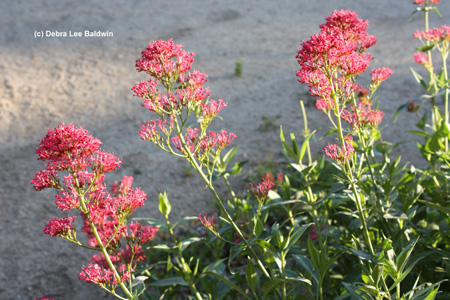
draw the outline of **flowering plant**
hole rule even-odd
[[[85,282],[97,284],[112,294],[122,299],[130,299],[138,295],[140,290],[136,286],[138,281],[131,279],[138,261],[142,261],[145,257],[142,246],[153,239],[158,229],[152,226],[141,226],[137,221],[127,224],[127,220],[135,209],[143,205],[147,195],[140,188],[132,188],[133,177],[125,176],[121,182],[114,185],[110,193],[106,192],[105,174],[116,170],[122,161],[110,153],[104,152],[100,150],[101,141],[93,137],[84,128],[76,128],[73,124],[63,125],[49,131],[40,144],[36,151],[40,160],[47,162],[45,169],[36,173],[35,177],[31,182],[37,191],[49,188],[58,190],[55,204],[63,211],[71,212],[78,209],[83,220],[82,232],[88,235],[88,242],[86,243],[77,238],[77,232],[75,224],[76,216],[64,218],[55,218],[49,221],[43,231],[52,237],[59,236],[84,248],[99,252],[91,258],[91,263],[82,269],[79,278]],[[119,285],[127,298],[121,296],[115,292]],[[125,246],[120,243],[123,237],[126,241]]]
[[[58,192],[56,205],[64,211],[80,210],[84,224],[82,231],[90,237],[87,245],[77,239],[74,216],[50,221],[44,229],[46,234],[62,237],[80,246],[100,252],[80,274],[80,279],[97,284],[120,299],[175,299],[179,297],[193,299],[387,299],[430,300],[448,296],[448,263],[442,258],[448,258],[448,209],[436,202],[435,186],[425,184],[428,175],[437,180],[437,173],[400,164],[400,156],[391,161],[392,145],[382,141],[378,127],[384,116],[374,101],[375,92],[394,72],[388,68],[373,69],[370,74],[371,83],[365,88],[356,83],[369,67],[373,56],[366,51],[375,44],[377,38],[367,33],[368,21],[360,19],[355,12],[340,10],[332,13],[320,27],[321,32],[302,42],[296,57],[300,67],[297,73],[300,82],[308,85],[311,96],[316,97],[316,107],[329,117],[337,141],[324,147],[325,156],[315,160],[309,148],[316,132],[309,130],[304,105],[300,101],[304,123],[301,145],[292,133],[288,142],[281,127],[280,138],[289,165],[275,177],[268,171],[258,184],[249,183],[247,194],[236,193],[229,180],[230,176],[240,173],[245,162],[231,163],[238,149],[226,149],[238,136],[227,131],[211,132],[208,128],[227,103],[209,98],[206,73],[191,71],[195,56],[170,40],[151,42],[136,62],[136,69],[151,77],[133,86],[134,95],[142,99],[142,105],[157,117],[141,125],[138,136],[178,158],[186,160],[205,182],[218,208],[218,216],[203,214],[193,217],[186,216],[174,223],[170,221],[171,206],[167,192],[159,192],[159,209],[164,219],[140,218],[128,224],[128,219],[134,210],[143,204],[146,196],[141,190],[131,188],[132,177],[125,177],[107,193],[103,175],[118,168],[121,160],[99,149],[100,142],[83,129],[63,125],[49,132],[36,151],[40,160],[48,162],[45,170],[37,173],[32,182],[37,190],[54,187]],[[433,46],[448,54],[448,28],[415,34],[424,41],[427,52]],[[448,80],[444,71],[438,76],[431,76],[433,85],[444,89],[448,99]],[[427,135],[446,150],[448,131],[446,135]],[[415,59],[432,72],[431,57],[420,54]],[[217,180],[223,180],[228,190],[226,194],[219,193],[215,186]],[[441,128],[447,124],[436,110],[434,117]],[[427,13],[429,1],[413,1]],[[137,264],[150,254],[157,263]],[[437,227],[436,240],[426,235]],[[196,224],[201,224],[206,230],[190,230]],[[447,163],[446,155],[436,159]],[[441,271],[436,274],[426,268]],[[120,285],[122,292],[115,292]],[[434,256],[426,261],[422,258]]]

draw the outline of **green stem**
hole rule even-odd
[[[183,146],[184,151],[188,154],[189,161],[194,168],[196,170],[207,185],[219,205],[225,216],[225,217],[229,223],[237,233],[241,239],[248,248],[266,277],[271,278],[270,274],[267,271],[259,258],[251,247],[248,247],[249,243],[237,225],[229,214],[222,201],[222,200],[215,190],[212,184],[208,178],[204,173],[202,169],[198,164],[193,154],[187,146],[185,142],[184,138],[182,134],[182,131],[178,123],[177,119],[174,121],[178,135]]]
[[[444,82],[446,83],[444,91],[445,91],[444,96],[445,121],[447,125],[449,121],[449,120],[448,99],[449,101],[449,90],[447,80],[448,82],[448,77],[446,61],[448,53],[444,53],[445,49],[443,49],[441,53],[442,54],[443,66]],[[448,135],[446,135],[445,138],[445,152],[448,153]]]
[[[103,244],[96,227],[89,219],[89,212],[88,212],[87,219],[90,225],[92,231],[99,245],[100,249],[104,256],[106,260],[108,265],[113,272],[115,277],[123,291],[129,299],[133,299],[133,296],[124,283],[120,280],[121,278],[110,258],[109,254],[106,249],[106,248]],[[84,196],[82,197],[81,198],[81,204],[84,211],[88,211],[87,205],[86,207]]]
[[[362,202],[359,194],[356,189],[355,180],[353,176],[353,172],[349,160],[347,160],[345,164],[347,171],[345,172],[350,183],[352,191],[354,195],[357,208],[361,223],[363,227],[363,232],[367,245],[372,256],[376,255],[375,254],[366,222]],[[346,151],[346,146],[343,134],[342,126],[341,121],[341,116],[340,118],[341,112],[339,106],[339,102],[336,94],[332,93],[332,98],[334,102],[335,111],[337,122],[337,126],[339,137],[340,142],[342,146],[343,151]]]

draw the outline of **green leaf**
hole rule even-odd
[[[329,268],[330,270],[331,265],[334,264],[337,260],[343,253],[340,253],[329,260],[324,264],[320,266],[319,271],[319,276],[321,280],[322,282],[328,270]]]
[[[285,139],[282,127],[280,124],[280,139],[282,143],[283,148],[288,155],[289,156],[297,161],[297,157],[292,148],[289,147],[286,142]]]
[[[362,297],[362,295],[357,293],[358,288],[352,285],[345,282],[342,282],[342,283],[349,293],[358,300],[365,300],[372,299],[372,297],[371,297],[364,292],[362,294],[366,297]]]
[[[184,279],[180,277],[169,277],[171,278],[167,278],[163,279],[150,283],[151,286],[159,287],[163,286],[180,285],[184,286],[188,286],[188,285]]]
[[[298,160],[299,155],[299,151],[298,146],[296,142],[294,133],[291,133],[290,136],[291,137],[292,149],[295,155],[295,156],[297,159]]]
[[[167,218],[171,211],[171,206],[168,199],[167,192],[163,192],[165,193],[160,193],[158,194],[159,200],[159,209],[162,214]]]
[[[267,297],[272,291],[273,290],[279,286],[283,281],[282,280],[278,278],[275,278],[264,284],[263,289],[264,293],[263,295],[263,299]]]
[[[250,160],[246,160],[244,161],[235,163],[235,164],[232,168],[228,169],[216,176],[220,177],[226,174],[231,174],[229,175],[238,174],[242,171],[242,166],[243,166]]]
[[[138,297],[140,295],[144,292],[146,288],[144,282],[148,277],[146,276],[139,276],[135,278],[134,278],[132,282],[133,291],[134,297]]]
[[[438,16],[442,18],[442,16],[438,9],[436,8],[438,7],[433,7],[432,9]]]
[[[434,44],[430,44],[432,45],[425,45],[421,47],[416,48],[416,50],[423,52],[427,52],[433,49],[434,48]]]
[[[277,223],[274,223],[272,227],[271,233],[273,240],[277,246],[281,249],[281,245],[283,242],[284,238],[279,228]]]
[[[213,270],[206,273],[209,275],[210,275],[214,276],[220,280],[222,282],[223,282],[242,295],[247,299],[251,300],[251,298],[238,286],[232,282],[226,277],[221,274],[215,270]]]
[[[258,275],[253,264],[252,260],[248,256],[246,271],[246,278],[248,286],[250,287],[253,293],[256,293],[256,289],[258,285]]]
[[[198,217],[188,216],[189,217],[185,217],[177,221],[172,227],[173,228],[177,227],[178,226],[183,223],[195,220],[198,220]]]
[[[306,230],[312,224],[307,224],[295,229],[295,230],[293,234],[292,233],[291,238],[287,247],[286,248],[286,253],[289,252],[290,248],[294,245],[303,234]]]
[[[424,131],[417,131],[407,130],[406,132],[417,135],[425,137],[429,137],[431,135],[428,132]]]
[[[413,75],[417,82],[426,90],[428,90],[428,86],[422,78],[417,72],[415,72],[413,68],[410,68],[412,73],[413,73]]]
[[[450,208],[441,206],[440,204],[429,202],[422,200],[418,199],[418,201],[428,206],[430,206],[434,208],[444,214],[448,216],[450,215]]]
[[[160,220],[155,219],[151,218],[133,218],[134,221],[146,222],[147,223],[150,225],[154,226],[158,228],[168,230],[167,225],[167,224]]]
[[[315,129],[314,131],[306,136],[305,140],[302,145],[300,152],[300,156],[298,161],[300,162],[302,161],[304,156],[307,149],[307,148],[309,141],[314,135],[316,131]]]
[[[430,292],[430,294],[423,300],[434,300],[436,296],[439,289],[439,287],[437,287],[437,288]]]
[[[223,168],[225,168],[227,167],[229,163],[237,152],[239,148],[240,147],[235,147],[237,148],[232,148],[224,155],[223,159],[224,163]]]
[[[256,235],[254,236],[259,236],[265,229],[264,225],[260,218],[255,213],[253,223],[254,223],[253,232]]]
[[[316,248],[313,244],[310,238],[307,241],[307,245],[308,253],[311,258],[313,264],[316,269],[319,269],[321,262],[318,250]]]
[[[311,260],[308,257],[299,255],[292,255],[292,256],[300,266],[304,268],[312,277],[313,280],[316,285],[318,285],[319,281],[318,272],[314,270]]]
[[[182,241],[181,244],[181,251],[184,251],[187,247],[193,243],[199,242],[199,241],[203,240],[203,238],[197,237],[193,237]]]
[[[223,265],[223,263],[226,259],[225,257],[224,259],[218,260],[210,264],[204,268],[202,273],[201,276],[203,276],[215,269],[219,266]]]

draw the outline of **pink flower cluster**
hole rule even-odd
[[[126,269],[125,265],[122,265],[118,270],[120,277],[118,280],[114,275],[114,272],[107,268],[103,268],[97,264],[90,264],[86,267],[83,267],[82,271],[79,275],[79,279],[84,281],[88,283],[94,283],[98,284],[102,286],[107,286],[116,285],[120,282],[126,281],[126,280],[130,279],[130,273],[135,271],[133,269],[129,270]]]
[[[187,128],[187,136],[184,137],[185,143],[187,147],[195,156],[201,160],[205,159],[209,153],[216,154],[220,153],[223,149],[231,143],[237,136],[236,134],[223,130],[219,133],[211,131],[206,134],[202,139],[199,136],[200,131],[196,128]],[[170,138],[175,148],[187,155],[187,154],[179,137],[177,136]]]
[[[216,224],[214,217],[212,216],[209,218],[208,219],[207,214],[204,214],[203,218],[200,213],[198,216],[198,217],[203,226],[214,232],[215,232],[215,228]]]
[[[332,94],[344,100],[349,98],[359,87],[349,79],[362,73],[367,69],[372,58],[370,54],[363,52],[377,42],[375,37],[367,34],[367,30],[368,21],[361,20],[356,13],[345,10],[335,11],[331,16],[326,18],[327,23],[320,25],[321,33],[314,35],[307,41],[301,44],[302,48],[298,52],[296,57],[301,68],[297,73],[300,82],[308,84],[311,95],[319,98],[317,107],[322,110],[329,110],[333,105]]]
[[[425,65],[423,66],[427,67],[427,68],[431,66],[428,55],[422,52],[418,52],[414,54],[414,59],[415,63]]]
[[[362,128],[367,125],[374,126],[378,126],[384,116],[384,113],[378,110],[371,110],[371,103],[360,101],[356,109],[353,104],[350,104],[350,111],[345,108],[342,112],[341,118],[350,124],[351,128]]]
[[[301,44],[302,48],[298,52],[296,57],[300,66],[297,76],[300,82],[308,84],[311,95],[317,97],[316,106],[319,110],[327,112],[335,106],[335,100],[340,99],[342,104],[361,88],[354,83],[356,76],[366,71],[372,58],[370,54],[364,52],[376,43],[377,39],[372,35],[367,34],[368,21],[359,19],[357,13],[346,10],[334,11],[331,16],[327,17],[325,24],[320,25],[321,33],[314,35],[307,41]],[[371,74],[373,82],[378,84],[393,73],[389,68],[375,69]]]
[[[191,67],[195,53],[190,53],[182,50],[182,45],[175,45],[172,40],[164,41],[160,40],[149,44],[147,49],[142,52],[142,57],[136,61],[136,67],[139,72],[143,71],[158,79],[171,81],[192,68]]]
[[[263,204],[267,197],[269,192],[275,185],[270,179],[266,177],[256,186],[251,183],[250,184],[251,187],[258,201],[261,205]]]
[[[414,0],[413,3],[413,4],[420,5],[425,5],[427,3],[426,0]],[[436,4],[440,4],[440,0],[428,0],[430,4],[431,3]]]
[[[450,26],[448,25],[444,25],[439,28],[434,28],[427,31],[416,31],[413,36],[414,38],[429,41],[436,45],[440,43],[449,45],[450,39]]]
[[[55,203],[63,211],[79,210],[84,222],[82,230],[89,238],[89,244],[93,247],[104,247],[108,250],[112,257],[116,256],[117,268],[122,268],[124,260],[120,257],[121,249],[120,240],[125,237],[134,257],[139,251],[138,246],[153,238],[157,231],[156,227],[141,227],[137,222],[126,226],[126,218],[133,213],[135,209],[143,205],[147,195],[140,189],[131,187],[133,178],[126,175],[121,182],[114,185],[111,193],[106,192],[105,174],[116,170],[122,161],[112,154],[100,150],[101,141],[91,136],[84,128],[77,128],[72,124],[67,126],[63,124],[47,133],[36,151],[40,160],[47,162],[45,170],[37,172],[34,178],[31,182],[37,191],[49,188],[54,188],[58,190]],[[76,239],[75,216],[64,218],[55,218],[48,222],[43,232],[51,236],[59,236],[78,243]],[[81,278],[88,282],[103,282],[114,273],[106,263],[101,270],[93,265],[86,267]],[[101,246],[93,233],[94,228],[98,234],[102,244]],[[123,275],[120,280],[125,280],[130,275],[124,271]],[[60,173],[64,174],[60,179]]]
[[[345,148],[344,146],[342,150],[338,145],[334,144],[330,144],[324,148],[324,151],[327,156],[332,159],[340,163],[344,164],[347,162],[351,155],[355,150],[352,143],[353,139],[352,136],[349,136],[345,138]]]
[[[138,71],[143,71],[153,77],[151,80],[138,83],[133,86],[134,95],[144,99],[143,106],[159,115],[162,119],[152,120],[141,125],[141,129],[138,134],[142,140],[147,140],[164,147],[170,147],[164,142],[169,139],[178,150],[186,154],[184,143],[198,157],[204,158],[208,153],[218,153],[235,138],[235,134],[224,131],[220,133],[214,132],[205,133],[205,130],[212,120],[227,104],[221,99],[217,100],[209,100],[209,90],[203,86],[207,81],[207,75],[201,72],[195,71],[187,73],[191,68],[195,54],[184,51],[182,45],[175,45],[172,40],[151,42],[142,53],[142,57],[136,61],[136,67]],[[201,125],[201,130],[189,128],[185,132],[184,142],[182,142],[179,135],[170,138],[174,128],[174,123],[177,117],[186,118],[194,109],[199,108],[202,116]],[[165,87],[166,93],[159,93],[158,85]]]

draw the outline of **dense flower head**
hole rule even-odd
[[[118,159],[114,154],[98,151],[94,156],[92,163],[92,170],[97,174],[101,174],[108,173],[108,172],[116,170],[122,162],[122,160]]]
[[[264,202],[267,197],[269,192],[275,185],[270,179],[266,178],[265,178],[256,186],[251,183],[250,184],[251,187],[257,199],[260,204],[264,203]]]
[[[303,41],[296,57],[300,66],[297,74],[299,82],[308,84],[311,96],[317,97],[316,108],[327,113],[331,110],[340,115],[339,108],[335,106],[337,100],[339,104],[345,104],[354,94],[360,88],[355,82],[356,77],[366,71],[372,59],[371,54],[363,52],[376,42],[376,37],[367,34],[368,21],[360,19],[356,13],[346,10],[334,11],[326,20],[325,24],[320,25],[321,33],[313,35],[307,42]],[[387,68],[375,71],[373,79],[379,84],[390,75]]]
[[[374,126],[378,126],[384,116],[384,113],[380,111],[371,109],[371,103],[360,101],[355,109],[354,104],[350,104],[350,111],[345,109],[342,112],[341,118],[350,124],[354,128],[361,128],[367,125]]]
[[[43,297],[38,298],[40,297],[35,297],[34,300],[54,300],[54,299],[47,296],[41,296]]]
[[[420,5],[424,5],[426,4],[426,0],[414,0],[413,3],[413,4]],[[429,3],[438,4],[440,4],[440,0],[429,0]]]
[[[352,142],[353,139],[352,136],[349,136],[345,138],[345,146],[342,150],[338,145],[334,144],[330,144],[324,148],[324,151],[327,156],[332,159],[338,162],[342,163],[346,163],[349,158],[354,151],[354,148]]]
[[[57,171],[52,169],[49,170],[47,169],[37,172],[33,180],[31,180],[31,184],[33,184],[36,191],[39,191],[48,188],[56,187],[57,183]]]
[[[119,182],[116,181],[112,186],[111,191],[112,194],[116,195],[125,193],[128,189],[132,187],[132,182],[133,184],[134,178],[131,176],[124,176],[122,180]]]
[[[148,140],[153,142],[156,143],[161,139],[161,135],[160,132],[166,134],[168,134],[168,130],[167,126],[168,122],[166,119],[158,119],[156,120],[152,120],[145,123],[141,125],[141,131],[138,132],[138,134],[142,140]]]
[[[137,222],[133,222],[128,225],[128,229],[129,233],[127,235],[127,239],[129,239],[133,242],[137,242],[138,245],[143,244],[150,240],[154,240],[153,239],[158,231],[158,228],[154,226],[141,226],[141,224]]]
[[[209,218],[208,219],[206,212],[203,216],[200,214],[199,213],[198,217],[202,225],[208,229],[214,232],[215,232],[216,220],[215,222],[214,216],[212,216]]]
[[[353,46],[357,47],[359,46],[358,52],[361,52],[369,48],[375,44],[377,40],[376,37],[367,34],[367,27],[369,22],[367,20],[363,20],[359,18],[357,12],[352,12],[348,10],[338,10],[340,11],[335,11],[328,17],[326,19],[327,23],[320,25],[321,32],[327,33],[333,35],[342,35],[348,41],[357,43]]]
[[[429,41],[436,44],[441,43],[447,43],[448,45],[450,38],[450,26],[448,25],[444,25],[439,28],[434,28],[427,31],[416,31],[413,36],[414,38],[423,39]]]
[[[371,76],[372,82],[373,83],[380,83],[387,79],[387,78],[393,74],[393,72],[391,69],[387,68],[379,68],[377,69],[373,69],[370,76]]]
[[[44,233],[49,235],[53,237],[56,236],[65,236],[69,235],[71,231],[75,229],[74,222],[74,221],[76,217],[70,217],[66,218],[55,218],[48,222],[46,226],[43,230]]]
[[[145,253],[142,249],[142,245],[133,244],[131,248],[128,244],[124,249],[120,249],[120,251],[116,251],[109,254],[109,257],[111,261],[115,266],[119,267],[124,264],[129,265],[133,268],[137,265],[137,262],[145,259]],[[96,264],[105,269],[109,269],[108,263],[104,255],[101,253],[99,254],[93,255],[89,261],[92,263]]]
[[[90,264],[86,267],[83,267],[82,271],[79,275],[79,279],[84,281],[88,283],[94,283],[104,285],[110,284],[112,277],[114,276],[112,271],[109,269],[103,268],[101,267],[97,264]]]
[[[132,213],[137,208],[143,205],[146,198],[146,193],[139,188],[129,188],[124,194],[120,194],[113,198],[113,203],[115,207],[117,215],[128,215]]]
[[[201,139],[200,144],[200,149],[204,154],[208,153],[212,151],[216,153],[220,152],[234,140],[237,136],[236,134],[232,133],[228,133],[227,131],[223,130],[219,133],[215,132],[212,131],[207,133],[205,137]]]
[[[147,48],[142,53],[142,57],[136,61],[136,67],[139,72],[143,71],[158,79],[163,78],[170,80],[177,79],[179,75],[188,71],[191,67],[195,53],[190,53],[182,50],[183,46],[179,44],[175,45],[172,40],[164,41],[160,40],[158,41],[150,42]]]
[[[154,97],[157,93],[157,88],[158,82],[154,79],[153,79],[149,81],[143,81],[136,84],[132,87],[132,91],[136,94],[133,95],[139,97],[146,99],[150,99]]]
[[[200,104],[202,109],[202,114],[205,119],[210,119],[216,116],[222,109],[228,105],[228,104],[221,99],[217,100],[219,101],[213,100],[211,100],[206,103],[207,104],[203,103]]]
[[[427,54],[422,52],[418,52],[414,54],[414,59],[415,63],[425,65],[423,66],[427,66],[431,63],[429,63],[429,58]]]
[[[39,156],[38,160],[49,161],[47,168],[49,169],[66,170],[70,167],[75,168],[83,168],[90,164],[90,155],[98,151],[101,144],[101,141],[88,134],[88,131],[82,128],[75,128],[74,124],[65,125],[63,124],[53,130],[49,130],[47,134],[41,142],[36,152]]]

